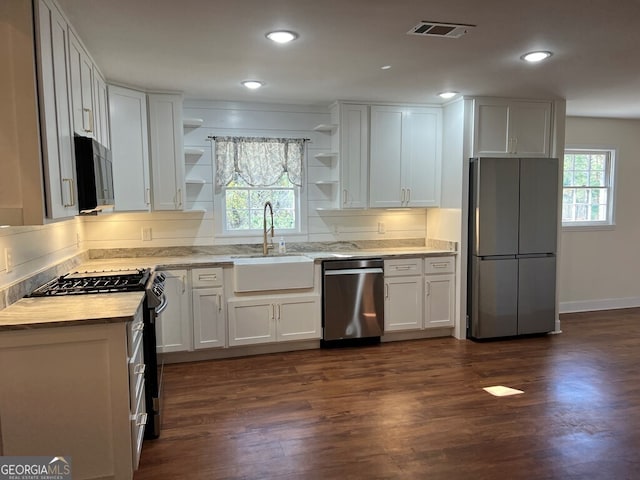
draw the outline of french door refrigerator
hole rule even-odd
[[[549,332],[555,329],[556,266],[558,191],[558,158],[474,158],[470,162],[469,204],[468,330],[468,337],[483,339]]]

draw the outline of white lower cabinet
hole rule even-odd
[[[165,294],[167,296],[168,306],[161,314],[156,323],[157,349],[159,353],[163,353],[185,351],[191,350],[193,342],[192,325],[189,308],[189,294],[187,286],[187,270],[171,270],[162,272],[166,275]]]
[[[455,284],[455,274],[442,274],[440,275],[429,275],[425,276],[424,328],[450,327],[454,327],[454,306]]]
[[[385,260],[385,332],[402,331],[454,326],[455,266],[455,258],[451,256],[442,257],[413,258]]]
[[[444,257],[429,257],[425,258],[424,270],[425,274],[424,280],[425,284],[424,321],[424,328],[453,327],[455,318],[455,257],[451,256]]]
[[[385,323],[384,327],[385,331],[392,331],[418,329],[422,327],[423,310],[422,299],[422,276],[407,276],[405,277],[395,277],[385,278],[385,306],[384,317]]]
[[[409,258],[405,259],[392,259],[384,261],[385,289],[385,332],[394,331],[420,329],[423,324],[423,293],[422,285],[423,263],[421,258]]]
[[[274,296],[270,295],[250,297],[236,297],[228,300],[229,345],[233,346],[296,340],[320,338],[320,296],[315,294],[292,294]]]
[[[222,268],[199,268],[192,270],[191,275],[192,282],[193,344],[194,349],[200,349],[222,347],[226,347],[226,312],[224,296]]]

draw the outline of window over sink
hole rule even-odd
[[[219,195],[221,206],[220,212],[222,231],[228,234],[253,234],[262,233],[265,203],[269,201],[273,206],[273,221],[276,232],[281,233],[296,232],[300,231],[300,204],[305,148],[305,139],[258,137],[210,137],[215,143],[216,188]]]

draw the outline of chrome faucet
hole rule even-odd
[[[264,206],[263,215],[263,255],[267,255],[268,251],[274,248],[273,243],[274,232],[273,215],[273,208],[271,202],[267,201]],[[266,218],[267,207],[269,208],[270,212],[271,225],[269,229],[271,233],[271,242],[267,245],[267,216]]]

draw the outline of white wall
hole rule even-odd
[[[640,281],[637,276],[640,271],[640,256],[638,248],[640,244],[640,189],[638,183],[640,179],[640,120],[626,120],[568,117],[566,124],[566,147],[611,147],[616,149],[615,228],[610,230],[586,231],[563,231],[561,235],[559,290],[561,312],[640,306]]]
[[[82,251],[82,232],[83,226],[80,219],[72,219],[43,226],[29,227],[12,227],[0,229],[0,289],[30,276],[34,273],[66,259]],[[4,253],[7,248],[12,250],[13,266],[11,272],[7,273]]]
[[[187,208],[199,210],[191,212],[125,213],[105,215],[85,219],[86,248],[146,247],[161,246],[194,246],[241,243],[261,243],[261,235],[238,237],[221,235],[220,215],[216,213],[212,144],[206,137],[219,135],[258,136],[309,138],[303,195],[303,232],[286,240],[297,242],[401,239],[406,238],[424,238],[426,234],[426,212],[423,208],[409,211],[373,210],[336,211],[315,209],[332,207],[338,187],[329,185],[317,186],[315,180],[338,180],[338,166],[336,162],[316,159],[314,154],[331,151],[331,134],[312,130],[316,125],[331,122],[328,106],[277,105],[187,100],[184,105],[184,118],[200,118],[205,121],[201,127],[184,129],[184,146],[203,149],[205,153],[200,156],[186,156],[186,178],[199,178],[205,181],[204,185],[187,185]],[[142,241],[142,228],[152,228],[152,241]],[[379,233],[380,222],[384,228],[384,233]]]

